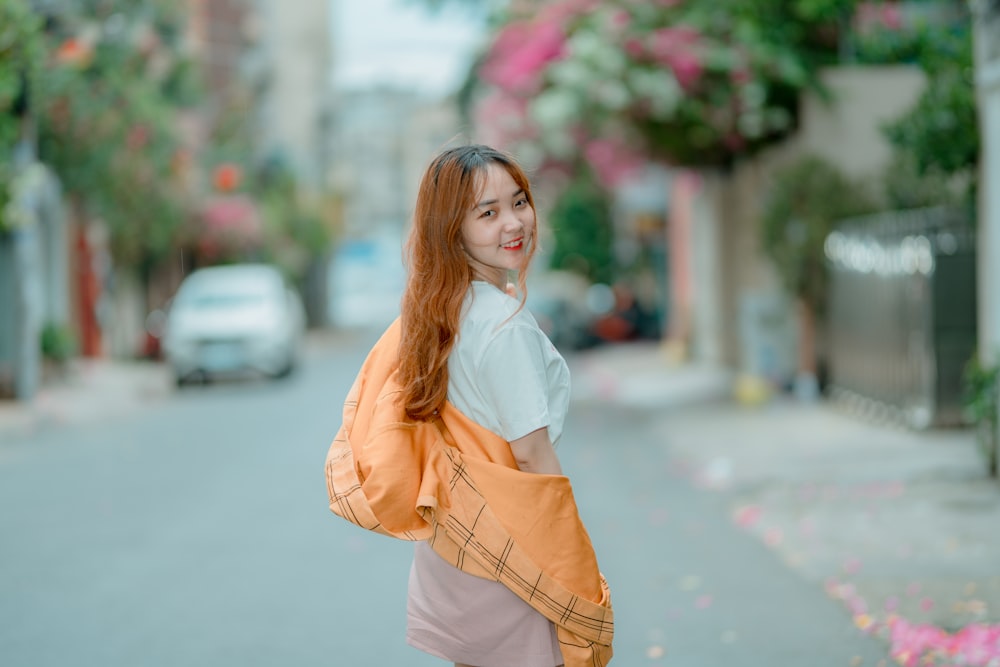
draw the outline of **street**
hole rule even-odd
[[[339,425],[342,400],[375,334],[340,334],[313,348],[298,373],[282,383],[228,382],[185,389],[130,415],[79,425],[49,425],[33,434],[3,439],[0,449],[0,663],[8,667],[248,665],[443,665],[406,645],[404,638],[406,589],[411,545],[363,532],[328,511],[322,466],[328,445]],[[668,444],[657,438],[653,412],[583,400],[574,405],[559,452],[612,590],[616,613],[615,666],[649,665],[770,667],[876,665],[887,656],[883,642],[860,633],[843,607],[784,565],[774,554],[731,521],[725,495],[699,490],[679,471]]]
[[[288,2],[0,1],[0,667],[450,666],[405,644],[407,589],[414,545],[364,531],[330,513],[324,467],[352,382],[386,322],[403,310],[456,315],[458,291],[473,277],[509,288],[569,363],[572,403],[557,451],[611,592],[616,623],[613,667],[1000,667],[1000,0],[818,0],[590,2],[584,0]],[[539,564],[559,584],[575,587],[562,565],[591,550],[560,536],[561,517],[511,486],[511,525],[541,515],[531,534],[570,555]],[[538,605],[555,603],[514,546],[488,554]],[[500,395],[536,409],[517,353],[505,356]],[[525,437],[524,468],[554,470],[550,450]],[[566,498],[565,481],[536,477],[544,498]],[[485,531],[480,508],[455,524],[475,536]],[[558,608],[601,628],[572,595]],[[396,447],[375,446],[393,469],[408,471]],[[535,423],[526,411],[500,420],[504,431]],[[208,377],[252,369],[269,379]],[[424,475],[418,496],[446,486]],[[471,507],[452,492],[445,509]]]

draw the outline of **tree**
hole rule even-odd
[[[938,174],[949,180],[959,178],[968,184],[968,202],[974,202],[980,155],[980,141],[973,66],[971,20],[924,29],[916,37],[915,60],[927,74],[928,85],[911,110],[885,127],[885,134],[896,150],[912,158],[919,174]]]
[[[15,182],[14,147],[21,137],[23,120],[27,113],[29,89],[29,82],[40,66],[42,55],[41,34],[42,22],[24,3],[16,0],[0,0],[0,232],[18,226],[18,216],[15,210],[8,208]]]
[[[111,250],[119,263],[126,266],[147,266],[162,260],[175,246],[181,226],[189,212],[177,175],[183,152],[177,124],[178,110],[196,100],[179,43],[183,16],[170,1],[112,0],[77,3],[75,14],[67,11],[50,16],[46,41],[52,66],[37,82],[38,94],[36,109],[40,158],[54,169],[78,214],[97,215],[109,225]]]
[[[267,243],[266,253],[269,260],[281,267],[286,273],[297,281],[303,281],[311,261],[325,253],[331,245],[332,233],[326,221],[315,206],[305,201],[294,175],[288,165],[278,160],[270,160],[258,171],[254,189],[259,192],[263,210]]]
[[[560,194],[548,216],[550,225],[553,230],[555,243],[550,262],[552,268],[572,271],[595,283],[612,284],[615,272],[613,250],[614,239],[610,199],[605,190],[584,172],[572,181]]]
[[[813,156],[806,156],[775,173],[766,195],[761,224],[761,238],[763,250],[771,259],[788,292],[795,298],[798,307],[800,340],[798,374],[807,382],[813,382],[817,375],[816,331],[825,311],[828,277],[828,269],[825,254],[825,240],[838,222],[848,217],[874,211],[877,207],[872,195],[824,160]]]

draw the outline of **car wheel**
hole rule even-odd
[[[207,372],[199,370],[188,374],[182,374],[175,371],[174,377],[176,387],[179,389],[193,384],[206,385],[211,384],[211,378]]]
[[[274,375],[275,379],[283,379],[287,378],[292,375],[295,369],[295,365],[293,360],[289,359]]]

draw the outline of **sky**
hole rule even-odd
[[[417,0],[330,0],[332,4],[334,67],[335,86],[352,88],[380,83],[396,84],[415,89],[429,96],[441,96],[453,91],[460,85],[469,63],[484,39],[483,20],[469,10],[453,6],[433,13]]]

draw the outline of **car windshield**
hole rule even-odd
[[[197,309],[219,309],[245,307],[261,305],[267,301],[262,293],[242,293],[212,292],[192,294],[180,301],[186,306]]]
[[[177,303],[187,308],[199,310],[226,309],[257,307],[280,299],[280,288],[270,275],[266,275],[239,273],[241,274],[211,274],[196,276],[187,285],[183,286],[177,297]]]

